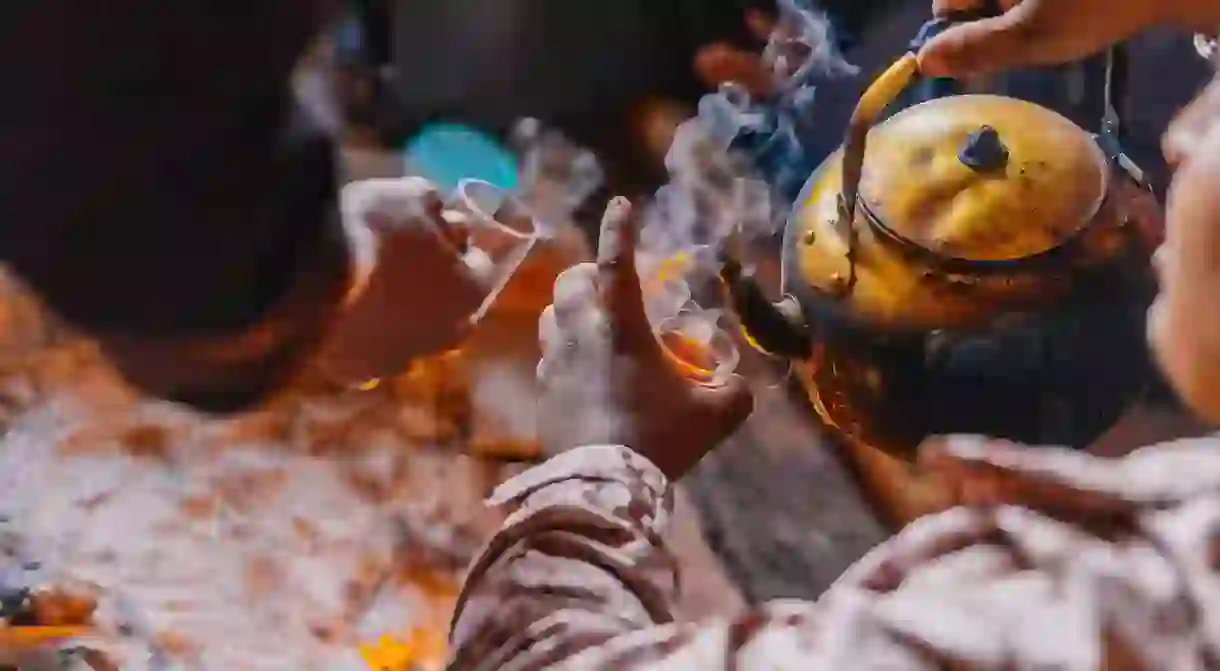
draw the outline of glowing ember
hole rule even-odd
[[[438,671],[444,667],[447,652],[447,648],[444,634],[430,628],[415,628],[405,640],[384,636],[375,644],[361,646],[361,656],[371,671]]]
[[[383,635],[374,642],[360,645],[360,653],[362,658],[372,671],[430,671],[442,669],[446,661],[447,651],[447,623],[457,597],[457,585],[452,577],[432,571],[408,571],[404,578],[415,587],[423,592],[430,612],[419,618],[422,624],[411,629],[406,637]]]
[[[354,386],[357,391],[370,391],[378,387],[381,382],[381,378],[374,378]]]
[[[502,468],[431,447],[438,441],[412,413],[433,416],[439,406],[417,400],[430,394],[394,377],[365,392],[337,392],[302,381],[303,388],[275,400],[265,411],[230,421],[204,421],[179,407],[137,399],[116,382],[89,344],[67,340],[51,343],[32,303],[0,288],[0,364],[0,421],[5,433],[0,449],[0,582],[20,578],[22,585],[84,584],[96,590],[98,607],[86,645],[99,648],[120,668],[133,671],[182,665],[201,669],[296,670],[365,669],[360,646],[400,632],[415,668],[434,668],[444,656],[443,643],[454,584],[479,543],[501,520],[480,504]],[[0,627],[0,648],[77,645],[78,630]],[[466,390],[478,380],[452,373],[465,365],[455,353],[431,362],[413,381],[426,385],[435,380]]]
[[[662,282],[667,282],[683,278],[694,268],[694,259],[692,254],[688,252],[682,252],[672,256],[661,263],[655,274],[656,279]]]

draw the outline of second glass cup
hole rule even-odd
[[[465,179],[460,181],[449,202],[446,218],[454,233],[462,239],[464,259],[478,274],[487,288],[488,294],[470,318],[472,324],[477,323],[485,316],[536,243],[541,233],[538,220],[527,206],[513,194],[486,181],[475,179]]]

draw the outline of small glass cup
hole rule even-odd
[[[688,378],[704,383],[715,384],[723,383],[736,369],[740,361],[740,354],[728,333],[719,327],[711,313],[696,308],[686,310],[657,324],[655,328],[656,335],[671,362]]]
[[[476,179],[465,179],[460,181],[449,203],[450,224],[464,229],[465,242],[464,259],[482,278],[488,291],[487,296],[470,318],[472,324],[479,322],[486,314],[538,240],[541,232],[537,219],[529,208],[513,194],[487,181]]]
[[[482,179],[462,179],[449,197],[442,215],[447,225],[439,231],[460,253],[463,261],[473,270],[487,292],[481,302],[466,319],[472,326],[480,322],[494,305],[497,298],[508,284],[539,238],[541,229],[538,220],[522,201],[510,192]],[[416,365],[430,365],[461,350],[464,343],[460,343],[452,349],[420,361]],[[382,378],[373,378],[349,386],[355,391],[371,391],[380,386]]]

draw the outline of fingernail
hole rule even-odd
[[[603,220],[606,222],[611,222],[616,223],[625,218],[630,211],[631,205],[630,201],[626,198],[621,196],[616,196],[610,200],[606,208]]]

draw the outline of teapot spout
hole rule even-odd
[[[766,355],[792,360],[806,359],[810,354],[813,344],[811,331],[800,316],[799,309],[794,300],[788,297],[775,304],[769,300],[751,273],[745,271],[737,260],[724,253],[720,277],[727,292],[728,301],[738,318],[748,342],[756,349]]]

